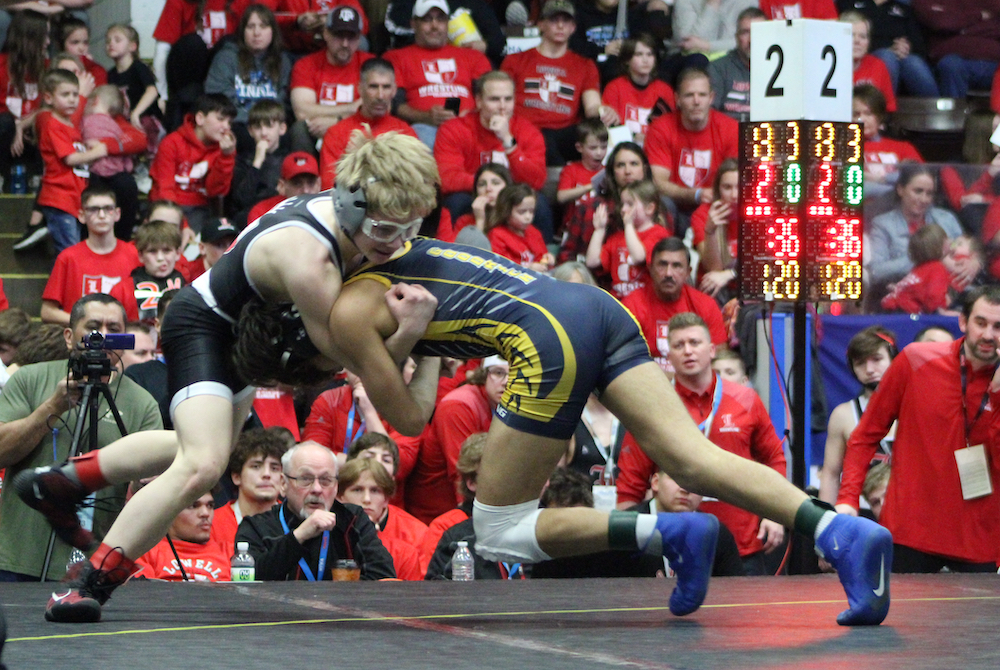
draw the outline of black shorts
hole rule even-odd
[[[232,362],[231,352],[235,339],[233,324],[211,309],[200,294],[191,286],[185,286],[174,298],[165,313],[161,331],[163,353],[167,364],[169,394],[171,399],[171,415],[176,404],[184,398],[199,395],[215,395],[231,399],[248,389],[248,385],[239,378]]]

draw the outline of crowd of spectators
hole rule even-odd
[[[637,0],[620,26],[616,0],[420,0],[392,4],[384,20],[356,0],[167,1],[154,33],[153,63],[139,59],[139,33],[123,22],[104,33],[106,70],[92,59],[89,22],[79,5],[27,3],[0,14],[5,43],[0,64],[0,175],[11,191],[16,173],[40,178],[31,219],[15,250],[24,251],[51,238],[56,259],[42,298],[39,326],[18,309],[0,311],[0,357],[5,367],[0,408],[0,466],[11,472],[52,461],[40,444],[54,415],[68,421],[65,357],[88,329],[135,333],[136,352],[113,352],[116,382],[138,430],[170,425],[164,363],[156,352],[159,322],[173,293],[209,270],[243,229],[288,198],[333,187],[338,163],[354,132],[410,134],[431,148],[441,171],[440,207],[425,221],[422,233],[487,248],[561,280],[593,283],[615,294],[635,315],[654,359],[671,375],[686,407],[714,443],[785,473],[781,442],[749,384],[737,337],[738,122],[748,120],[751,25],[770,19],[810,18],[848,22],[852,27],[853,114],[865,133],[865,310],[958,315],[969,291],[1000,281],[1000,157],[987,166],[930,166],[912,143],[890,135],[890,118],[903,97],[960,97],[993,89],[992,106],[999,113],[1000,7],[989,1],[888,0]],[[258,389],[251,418],[219,487],[176,518],[167,543],[146,555],[142,576],[165,579],[226,579],[235,539],[247,540],[262,579],[325,579],[334,575],[333,556],[355,560],[363,579],[449,576],[454,542],[471,538],[471,505],[482,441],[507,380],[507,362],[493,357],[464,363],[440,385],[437,410],[420,437],[404,437],[380,417],[351,372],[323,387]],[[551,505],[607,505],[607,486],[620,482],[610,504],[663,511],[694,511],[702,501],[656,469],[595,396],[589,404],[565,459],[568,473],[554,473],[554,490],[586,488],[591,496]],[[710,499],[699,508],[718,515],[729,531],[717,574],[763,574],[774,569],[767,557],[786,543],[784,528]],[[834,411],[822,497],[835,503],[849,437],[897,347],[883,356],[875,339],[848,356],[863,395]],[[37,579],[37,536],[8,542],[34,515],[10,495],[0,496],[0,579]],[[481,575],[521,579],[533,569],[476,560]],[[525,22],[538,27],[535,47],[507,50],[504,35],[529,35]],[[887,473],[864,493],[881,507]],[[576,574],[580,566],[552,565],[538,574]],[[49,576],[57,578],[69,551],[64,542]],[[65,429],[52,439],[58,460],[67,450]]]

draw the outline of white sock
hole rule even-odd
[[[814,535],[814,540],[818,541],[822,533],[827,527],[836,517],[837,513],[832,511],[826,511],[817,525]]]
[[[636,520],[636,526],[635,530],[637,545],[642,551],[652,553],[662,553],[662,539],[657,531],[656,526],[657,516],[654,514],[639,514]]]

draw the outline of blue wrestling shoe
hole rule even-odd
[[[656,527],[662,538],[662,552],[676,574],[677,584],[672,592],[669,604],[671,613],[677,616],[683,616],[698,610],[706,595],[713,566],[719,527],[718,519],[710,514],[691,512],[677,513],[658,513]]]
[[[893,558],[893,543],[891,533],[885,528],[867,519],[838,513],[815,542],[817,552],[835,568],[848,597],[849,608],[837,616],[838,625],[879,625],[887,616],[890,604],[890,575]]]

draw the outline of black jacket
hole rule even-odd
[[[249,553],[255,558],[256,579],[265,581],[306,580],[298,561],[304,557],[313,573],[317,569],[323,536],[316,537],[301,545],[292,533],[303,521],[285,505],[273,506],[269,511],[242,519],[236,535],[236,542],[245,541],[249,543]],[[337,525],[331,533],[327,559],[322,580],[331,580],[334,563],[339,559],[354,559],[360,567],[362,581],[396,577],[393,561],[378,537],[376,529],[360,506],[334,501],[331,511],[337,515]],[[279,515],[282,508],[290,531],[286,534],[283,530]]]

